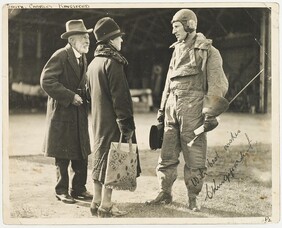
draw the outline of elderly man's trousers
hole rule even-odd
[[[86,190],[87,173],[88,159],[76,160],[72,160],[55,158],[55,162],[57,173],[56,171],[57,177],[57,183],[55,187],[56,194],[68,194],[69,192],[73,192],[77,194],[79,194],[85,192]],[[72,173],[71,178],[71,186],[69,186],[69,171],[68,171],[70,162],[71,164],[71,169]]]

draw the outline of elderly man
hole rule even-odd
[[[169,203],[172,201],[172,186],[177,177],[177,167],[179,163],[179,154],[182,151],[185,162],[184,173],[184,180],[187,188],[189,200],[189,209],[196,211],[199,209],[197,205],[196,198],[202,189],[203,181],[206,171],[205,165],[207,148],[206,133],[201,134],[190,148],[187,144],[194,139],[195,135],[194,131],[202,125],[206,129],[211,129],[218,125],[215,114],[205,110],[210,110],[214,103],[222,102],[223,98],[227,91],[228,87],[228,83],[222,67],[222,59],[218,50],[212,46],[212,41],[208,39],[201,33],[196,33],[197,23],[197,18],[194,12],[188,9],[181,9],[172,17],[172,32],[178,41],[171,45],[174,50],[170,63],[157,120],[165,123],[163,142],[159,159],[158,165],[156,169],[160,187],[160,191],[157,197],[153,200],[147,202],[148,204]],[[199,180],[199,183],[194,184],[193,180],[196,176]]]
[[[71,20],[66,23],[66,32],[61,35],[61,39],[65,39],[69,42],[65,47],[58,50],[53,54],[46,64],[42,72],[40,81],[42,89],[48,94],[47,113],[47,129],[44,147],[45,156],[54,157],[57,170],[57,183],[55,187],[56,197],[64,203],[75,203],[74,198],[88,199],[92,199],[92,195],[85,188],[87,177],[88,156],[91,152],[88,130],[88,111],[86,97],[86,77],[87,63],[85,54],[88,52],[90,43],[89,38],[89,34],[93,29],[86,29],[83,20]],[[68,167],[70,163],[74,173],[71,182],[71,187],[69,187],[69,178]]]

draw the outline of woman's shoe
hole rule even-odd
[[[123,216],[127,214],[128,214],[128,212],[119,210],[116,206],[112,205],[111,207],[106,209],[107,208],[102,208],[101,205],[98,209],[98,217],[102,218],[117,217]]]
[[[98,209],[100,205],[100,203],[96,203],[92,201],[90,207],[90,211],[92,216],[97,216],[98,214]]]

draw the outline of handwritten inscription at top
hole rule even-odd
[[[29,4],[29,8],[40,9],[52,8],[52,5],[40,4]]]
[[[28,8],[26,6],[22,5],[13,5],[7,4],[8,9],[23,9]]]
[[[59,8],[63,8],[67,9],[70,8],[74,9],[75,8],[90,8],[90,6],[86,4],[59,4],[58,6]]]
[[[7,8],[10,9],[45,9],[56,8],[67,9],[84,8],[90,8],[90,5],[86,4],[52,4],[54,5],[48,4],[25,4],[21,5],[13,4],[7,4]]]
[[[13,5],[7,4],[8,9],[48,9],[53,8],[52,5],[46,4],[30,4],[26,5],[28,4],[24,5]]]

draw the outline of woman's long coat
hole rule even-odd
[[[129,130],[134,130],[135,126],[133,116],[133,112],[132,101],[124,69],[124,65],[126,64],[126,60],[117,52],[110,47],[105,47],[101,44],[96,50],[94,59],[89,65],[87,73],[91,95],[92,129],[94,138],[92,151],[94,154],[94,166],[92,175],[94,180],[104,181],[106,167],[107,157],[110,147],[111,142],[118,142],[120,137],[120,132],[125,132]],[[140,172],[139,162],[138,165],[138,176]]]
[[[88,113],[86,97],[83,96],[86,89],[86,72],[87,64],[85,55],[83,55],[84,69],[82,74],[71,46],[68,43],[65,47],[60,49],[55,52],[46,64],[42,72],[40,82],[43,89],[48,95],[47,110],[47,129],[44,144],[44,152],[46,156],[73,160],[82,159],[86,159],[91,152],[90,147],[90,143],[88,129]],[[83,99],[83,104],[79,106],[72,105],[72,103],[75,94],[79,94]]]

